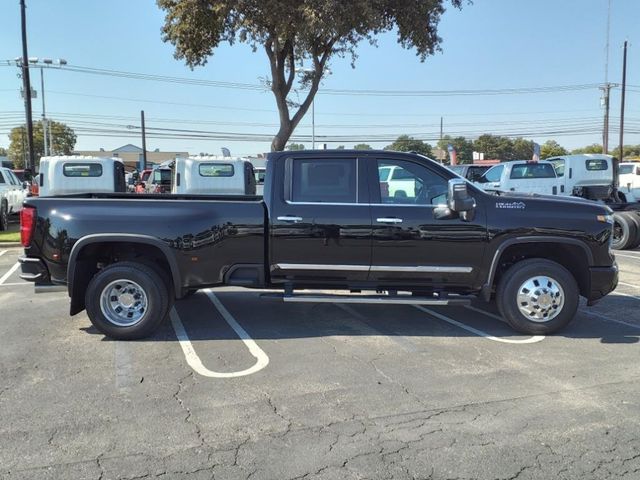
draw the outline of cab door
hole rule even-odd
[[[371,219],[364,161],[348,154],[338,157],[333,153],[329,155],[318,153],[277,159],[272,179],[284,179],[284,183],[278,182],[264,193],[271,196],[269,216],[270,226],[270,271],[272,283],[317,284],[325,282],[335,285],[341,282],[346,286],[366,281],[371,261]]]
[[[449,177],[426,161],[394,158],[392,155],[369,159],[372,226],[372,262],[369,279],[381,286],[433,286],[472,285],[479,273],[477,266],[481,263],[487,239],[487,233],[484,209],[479,204],[474,218],[468,221],[462,220],[456,213],[447,218],[436,218],[435,208],[446,204]],[[393,192],[386,181],[381,181],[383,172],[389,168],[400,171],[398,176],[403,178],[405,188],[398,184]]]

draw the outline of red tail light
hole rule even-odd
[[[30,246],[33,234],[36,218],[36,209],[32,207],[25,206],[20,213],[20,224],[21,242],[22,246],[26,248]]]

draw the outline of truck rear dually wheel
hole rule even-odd
[[[500,280],[496,294],[496,300],[499,311],[512,328],[519,332],[533,335],[540,334],[550,334],[566,326],[574,317],[578,307],[579,297],[579,291],[577,283],[573,276],[566,268],[554,262],[543,259],[528,259],[517,263],[507,270]]]
[[[144,338],[153,333],[166,317],[169,309],[169,293],[165,283],[155,270],[144,264],[133,262],[118,262],[104,268],[93,277],[88,286],[85,297],[86,308],[88,316],[95,328],[109,337],[120,340],[128,340]]]
[[[611,245],[611,248],[615,250],[623,250],[629,248],[630,245],[635,242],[636,238],[638,235],[638,229],[635,222],[631,218],[626,215],[626,212],[615,212],[613,215],[614,226],[613,224],[613,237]]]

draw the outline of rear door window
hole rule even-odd
[[[357,203],[357,163],[355,158],[351,159],[333,159],[329,160],[315,159],[293,159],[292,172],[292,184],[291,201],[296,202],[327,203]]]
[[[608,163],[606,159],[588,159],[585,161],[586,169],[589,171],[604,171],[608,169]]]
[[[204,163],[199,165],[199,175],[206,177],[232,177],[234,174],[234,166],[231,164]]]
[[[103,172],[102,165],[95,163],[90,164],[86,163],[65,163],[63,166],[63,172],[64,176],[69,177],[100,177]]]

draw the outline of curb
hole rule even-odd
[[[20,242],[0,242],[0,247],[5,248],[17,247],[21,247],[22,246]]]

